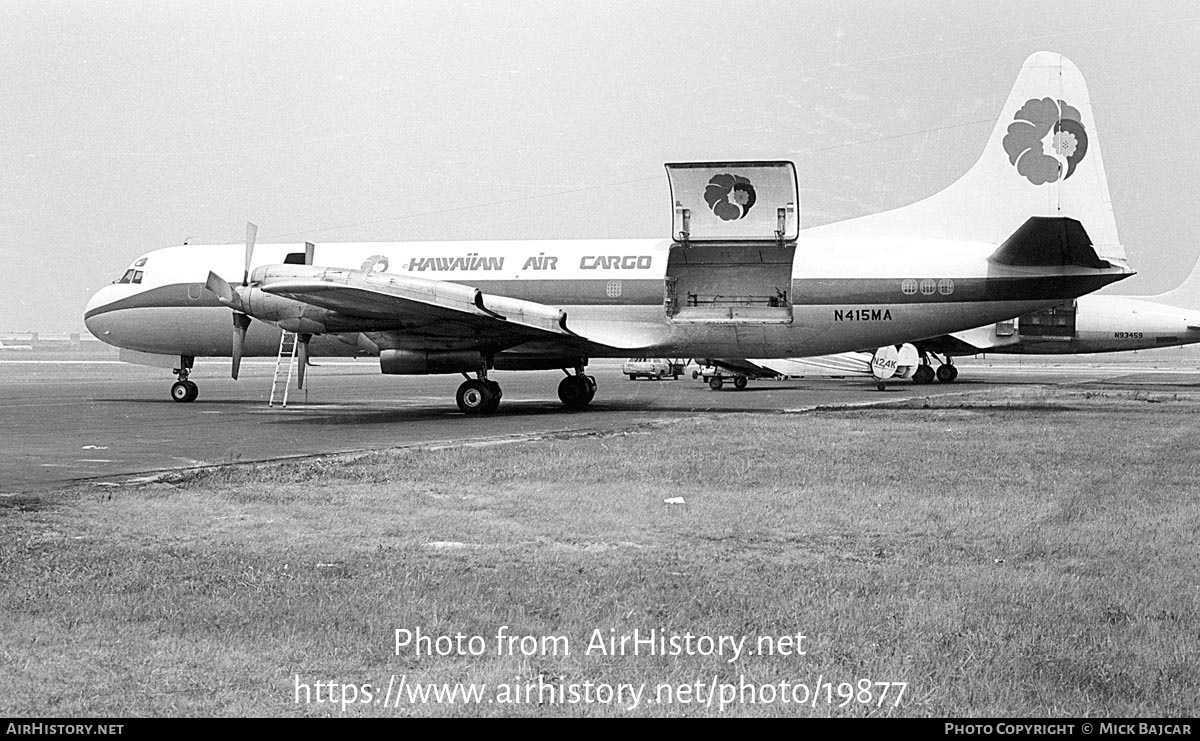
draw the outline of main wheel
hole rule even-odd
[[[503,394],[502,390],[499,384],[495,381],[487,380],[486,382],[493,394],[493,400],[485,412],[489,414],[494,413],[498,407]]]
[[[493,389],[493,382],[484,381],[477,379],[471,379],[462,383],[459,387],[456,394],[456,401],[461,411],[468,415],[474,415],[489,414],[495,411],[499,403],[499,396]]]
[[[594,397],[596,390],[596,384],[594,378],[582,375],[571,375],[563,378],[557,389],[560,400],[566,407],[573,409],[585,407]]]
[[[734,385],[736,389],[741,390],[746,388],[748,384],[748,380],[747,377],[738,375],[734,379]]]
[[[937,381],[945,383],[951,383],[957,378],[958,374],[957,368],[955,366],[948,364],[944,364],[939,366],[936,372]]]
[[[723,379],[719,376],[713,376],[709,378],[708,383],[710,389],[715,390],[720,390],[723,385]]]
[[[935,376],[933,368],[925,363],[917,367],[913,374],[912,379],[914,383],[919,385],[928,384],[934,380]]]

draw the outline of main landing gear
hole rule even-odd
[[[919,385],[932,383],[935,379],[942,383],[953,383],[958,376],[958,370],[953,364],[951,357],[947,355],[941,360],[933,353],[921,352],[921,363],[912,375],[913,382]],[[941,362],[935,371],[929,362],[930,355]]]
[[[568,374],[558,385],[558,395],[561,401],[568,409],[580,409],[588,405],[593,399],[596,393],[597,385],[595,378],[584,374],[582,366],[576,366],[575,375]]]
[[[456,394],[456,401],[461,411],[468,415],[492,414],[497,410],[502,396],[502,390],[499,383],[483,378],[465,380],[459,387]]]
[[[178,380],[171,386],[170,393],[173,401],[181,403],[191,403],[198,397],[198,385],[188,379],[194,363],[194,356],[180,356],[180,368],[173,369],[173,373],[178,376]]]
[[[464,414],[471,415],[493,414],[497,409],[503,394],[499,384],[487,378],[488,365],[487,361],[481,361],[476,379],[467,378],[459,387],[456,394],[456,401],[459,408]]]
[[[498,408],[502,395],[501,385],[486,378],[487,369],[482,366],[475,379],[468,378],[459,387],[456,394],[456,401],[460,410],[467,415],[486,415],[495,413]],[[558,386],[558,395],[563,404],[570,409],[579,409],[588,405],[596,395],[597,385],[595,378],[584,374],[582,366],[577,366],[574,374],[568,373]]]

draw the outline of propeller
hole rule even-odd
[[[257,231],[257,225],[247,221],[246,230],[246,242],[243,280],[240,286],[236,288],[214,272],[210,272],[206,282],[206,288],[216,294],[220,302],[229,306],[233,311],[233,323],[231,376],[236,380],[239,374],[241,360],[244,352],[246,334],[251,321],[247,306],[250,268]]]

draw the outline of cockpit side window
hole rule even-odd
[[[134,272],[131,282],[135,284],[140,284],[142,281],[143,271],[139,270]]]

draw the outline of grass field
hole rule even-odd
[[[798,415],[725,415],[661,424],[620,435],[389,452],[281,465],[243,465],[174,474],[151,483],[0,498],[0,712],[6,715],[689,716],[1195,716],[1200,704],[1200,593],[1197,392],[1107,391],[1028,388],[914,402],[907,408],[835,410]],[[650,655],[648,642],[605,656],[598,646],[635,632],[665,640],[666,655]],[[420,697],[442,685],[461,694],[474,685],[478,699]]]

